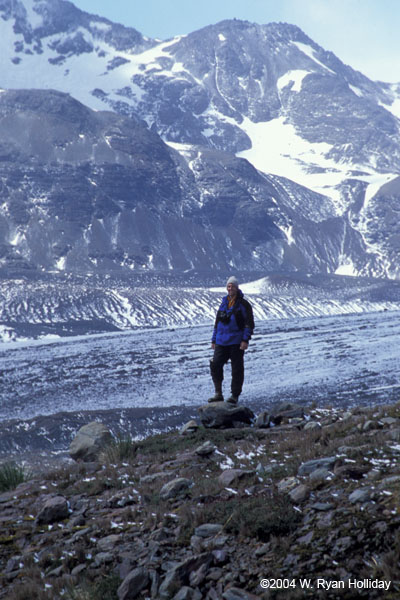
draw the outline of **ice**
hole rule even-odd
[[[18,343],[0,344],[0,358],[3,374],[0,396],[0,419],[25,419],[62,412],[140,407],[196,407],[207,399],[212,390],[209,368],[212,320],[207,325],[141,330]],[[308,404],[315,401],[318,405],[351,406],[357,404],[386,403],[397,398],[400,381],[398,370],[400,351],[398,340],[400,333],[400,312],[388,312],[263,321],[257,320],[255,332],[245,356],[245,382],[242,402],[251,407],[257,405],[265,408],[273,402],[293,401]],[[230,369],[227,365],[224,392],[229,393]],[[221,456],[225,469],[233,466]]]

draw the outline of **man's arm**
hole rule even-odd
[[[243,332],[243,342],[247,343],[247,347],[253,333],[254,327],[254,320],[252,306],[247,300],[243,300],[242,303],[245,310],[245,324]]]

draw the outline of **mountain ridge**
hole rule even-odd
[[[176,249],[162,264],[152,266],[150,257],[156,256],[151,234],[139,244],[147,249],[133,252],[140,260],[132,260],[132,243],[126,240],[109,267],[148,268],[248,268],[252,270],[285,268],[397,278],[400,230],[395,221],[400,160],[400,121],[397,115],[397,87],[371,81],[316,44],[298,26],[279,23],[261,25],[231,19],[167,41],[150,40],[139,33],[76,9],[71,3],[59,0],[49,9],[48,0],[0,1],[0,28],[4,31],[1,59],[4,87],[25,87],[31,82],[45,90],[50,86],[74,96],[94,111],[109,110],[138,122],[143,122],[170,147],[170,173],[164,168],[153,179],[166,195],[166,205],[156,207],[159,229],[172,229],[166,218],[181,197],[181,215],[190,220],[196,251],[184,232],[189,220],[171,226],[181,239],[166,243]],[[21,246],[16,229],[6,210],[2,213],[8,224],[3,239],[6,249],[10,244],[26,259],[33,251]],[[82,137],[80,144],[68,141],[84,171],[91,159]],[[103,133],[98,145],[114,156],[116,163],[132,164],[125,153],[117,152],[115,135],[111,152]],[[151,173],[151,153],[162,147],[154,136],[154,148],[137,149],[136,155],[145,156]],[[63,165],[69,148],[58,148],[52,159]],[[33,262],[41,268],[58,268],[54,258]],[[157,203],[158,193],[144,182],[144,192]],[[131,236],[137,236],[139,219],[133,216]],[[72,259],[57,264],[64,268],[78,268]],[[246,159],[259,173],[255,176],[239,159]],[[107,210],[115,213],[115,203],[106,198]],[[235,256],[228,257],[231,246],[239,245]],[[93,268],[93,261],[83,260],[82,268]],[[207,255],[211,246],[209,257],[201,262],[199,252]],[[59,16],[68,12],[67,25]],[[217,233],[221,241],[208,243]],[[171,175],[175,183],[168,195]],[[104,244],[110,248],[108,231]],[[98,225],[82,223],[84,229]],[[244,226],[241,240],[239,222]],[[223,261],[214,257],[222,253]]]

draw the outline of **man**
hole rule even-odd
[[[215,387],[215,395],[209,399],[209,402],[223,401],[222,385],[223,379],[223,367],[230,359],[232,370],[231,395],[227,401],[232,404],[236,404],[241,393],[244,379],[244,353],[248,346],[254,327],[253,311],[249,302],[245,300],[242,292],[239,288],[237,277],[231,276],[227,282],[227,295],[223,298],[216,317],[212,338],[211,346],[214,351],[214,355],[210,363],[211,376]]]

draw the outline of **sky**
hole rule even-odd
[[[263,24],[275,21],[287,22],[298,26],[315,42],[327,50],[331,51],[343,62],[360,71],[371,79],[389,82],[400,82],[400,0],[112,0],[72,0],[77,7],[87,12],[99,15],[114,21],[136,29],[144,35],[165,40],[177,35],[186,34],[222,20],[235,18]]]

